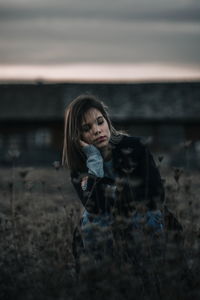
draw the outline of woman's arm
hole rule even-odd
[[[91,145],[87,145],[82,148],[87,158],[86,163],[86,165],[88,169],[88,173],[96,176],[101,178],[104,176],[103,163],[103,159],[100,152],[95,146]]]
[[[91,145],[83,146],[83,150],[87,158],[86,163],[88,170],[87,174],[71,174],[72,183],[77,191],[78,195],[84,206],[89,212],[93,213],[97,213],[101,210],[102,211],[108,210],[108,204],[109,206],[108,200],[106,196],[106,185],[111,184],[109,179],[104,177],[103,163],[103,159],[99,150],[95,146]]]
[[[110,194],[108,191],[114,184],[112,179],[106,178],[105,177],[101,178],[94,175],[88,173],[86,174],[78,174],[73,173],[72,175],[71,173],[71,180],[74,187],[83,205],[87,210],[88,212],[93,213],[108,212],[110,209],[114,201],[114,199]],[[83,189],[81,185],[82,185],[82,181],[85,176],[87,176],[87,183],[86,188]]]

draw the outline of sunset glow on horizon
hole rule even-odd
[[[156,63],[139,64],[123,63],[119,64],[109,63],[81,63],[77,64],[55,65],[0,65],[0,82],[21,81],[31,81],[70,82],[123,82],[135,82],[139,81],[143,82],[156,81],[156,82],[163,81],[177,81],[184,80],[182,81],[200,80],[200,72],[199,68],[195,68],[192,66],[162,64]]]

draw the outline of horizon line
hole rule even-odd
[[[131,82],[150,82],[183,81],[200,81],[200,67],[198,66],[190,65],[162,63],[157,62],[155,63],[73,63],[48,65],[42,64],[26,64],[0,65],[0,82],[15,82],[53,82],[81,82],[85,83],[94,82]]]

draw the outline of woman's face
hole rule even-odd
[[[107,146],[109,142],[111,136],[110,131],[107,120],[105,119],[100,111],[94,108],[91,108],[86,112],[82,121],[82,139],[85,143],[90,144],[92,144],[98,148],[101,149]]]

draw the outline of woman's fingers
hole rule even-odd
[[[80,143],[81,147],[82,147],[89,145],[82,140],[80,140]]]
[[[82,178],[81,183],[81,187],[83,191],[85,191],[87,187],[87,184],[88,176],[86,176]]]

